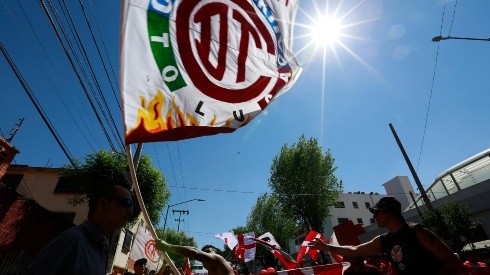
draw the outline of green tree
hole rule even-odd
[[[247,218],[247,228],[255,233],[257,237],[264,233],[269,232],[271,233],[284,251],[289,251],[289,240],[293,238],[296,227],[296,220],[292,217],[286,215],[282,209],[277,197],[278,196],[263,194],[257,198],[256,202]],[[270,251],[262,245],[257,244],[256,249],[256,258],[263,267],[276,267],[277,263],[276,259]]]
[[[283,250],[288,251],[289,249],[289,240],[293,238],[297,226],[295,218],[288,215],[283,210],[277,196],[264,194],[258,198],[247,219],[247,228],[251,229],[258,236],[266,232],[270,232],[281,246]]]
[[[197,244],[193,237],[188,236],[182,231],[178,232],[172,229],[167,228],[165,233],[163,232],[163,228],[157,228],[156,233],[159,238],[165,240],[169,243],[178,245],[196,247],[197,249]],[[173,260],[176,266],[184,268],[185,266],[185,257],[179,255],[174,253],[168,253],[169,257]],[[193,265],[194,261],[191,259],[191,266]]]
[[[79,169],[75,170],[67,166],[62,171],[60,180],[64,180],[80,188],[79,191],[84,195],[73,198],[70,202],[75,205],[86,201],[88,195],[92,193],[103,185],[113,185],[117,183],[126,182],[130,183],[128,164],[125,153],[114,153],[101,150],[86,157],[85,162],[78,165]],[[166,181],[162,174],[158,169],[154,167],[149,156],[146,155],[141,157],[136,173],[141,193],[150,218],[153,224],[158,224],[160,217],[160,213],[164,207],[169,198],[170,194],[168,190]],[[135,199],[133,215],[131,222],[136,220],[141,211],[139,205]]]
[[[453,201],[452,201],[445,204],[441,207],[432,211],[427,211],[421,216],[423,224],[429,227],[451,247],[455,251],[460,251],[464,245],[474,237],[478,224],[471,219],[471,214],[469,210],[469,205],[459,204]]]
[[[269,185],[273,192],[277,197],[285,213],[305,225],[306,229],[312,229],[320,232],[324,231],[324,220],[329,213],[329,207],[333,205],[338,199],[338,194],[342,189],[342,184],[334,175],[336,168],[334,165],[334,159],[328,150],[325,155],[315,138],[306,139],[303,134],[296,145],[295,143],[290,147],[286,144],[282,147],[279,155],[274,158],[271,168],[271,176],[269,180]]]

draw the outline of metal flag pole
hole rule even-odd
[[[145,221],[150,230],[151,233],[154,239],[157,239],[155,228],[151,222],[144,203],[140,190],[136,175],[136,172],[131,151],[130,145],[126,143],[125,147],[128,160],[128,164],[132,181],[132,183],[136,197]],[[180,274],[175,265],[166,252],[162,252],[163,256],[166,262],[168,263],[174,274]]]

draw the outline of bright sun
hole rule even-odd
[[[314,23],[311,27],[310,34],[313,40],[317,45],[321,46],[325,46],[330,45],[336,42],[338,42],[341,35],[342,26],[338,20],[332,17],[325,17],[317,20]]]

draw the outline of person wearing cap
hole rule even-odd
[[[169,252],[177,254],[191,259],[200,261],[207,270],[209,275],[235,275],[234,271],[231,265],[222,257],[219,249],[211,245],[205,245],[202,249],[202,251],[190,246],[173,245],[157,238],[156,243],[156,248],[161,251]]]
[[[400,202],[395,197],[382,197],[370,210],[373,214],[375,220],[380,228],[386,228],[388,232],[376,237],[365,243],[355,246],[340,246],[327,244],[318,238],[308,244],[309,246],[321,250],[325,250],[337,254],[349,257],[365,257],[384,253],[388,256],[391,263],[398,275],[407,274],[461,274],[463,270],[463,266],[460,260],[456,258],[450,248],[435,234],[423,225],[411,223],[407,223],[402,215]]]

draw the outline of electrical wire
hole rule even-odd
[[[95,151],[94,147],[82,129],[72,113],[71,109],[67,107],[66,103],[61,96],[58,90],[45,70],[42,70],[51,86],[55,92],[71,119],[80,132],[87,143],[92,150]],[[17,3],[23,15],[35,37],[49,63],[54,71],[57,71],[53,63],[39,37],[31,22],[24,9],[18,0]],[[79,115],[84,123],[83,116]],[[91,137],[95,140],[94,136]]]
[[[107,69],[106,65],[102,56],[97,42],[93,33],[93,31],[86,14],[85,9],[81,1],[82,0],[78,0],[85,19],[85,21],[90,31],[91,36],[99,57],[102,63],[104,70],[105,73],[111,87],[114,97],[115,101],[118,102],[118,109],[121,110],[122,109],[118,98],[116,94],[115,89],[112,82]],[[111,61],[110,60],[106,52],[107,57],[109,61]],[[66,6],[66,1],[65,4]]]
[[[75,169],[78,169],[77,165],[74,159],[54,127],[48,117],[45,113],[38,101],[25,80],[8,53],[2,42],[0,40],[0,49],[2,52],[8,63],[21,84],[39,114],[58,144],[67,158]]]
[[[68,17],[71,29],[74,31],[74,36],[79,45],[79,49],[83,55],[85,61],[91,75],[97,91],[100,99],[101,99],[101,104],[99,104],[99,107],[102,112],[107,124],[109,127],[116,141],[118,141],[119,149],[122,150],[124,142],[122,140],[121,136],[117,134],[119,130],[110,111],[110,109],[103,93],[99,82],[93,69],[92,63],[82,42],[79,33],[73,20],[73,18],[66,4],[66,0],[63,0],[65,11]],[[90,28],[90,33],[94,36]],[[120,110],[120,108],[117,109]]]
[[[419,166],[423,149],[428,122],[429,117],[432,98],[434,87],[438,61],[440,47],[440,43],[437,43],[437,47],[436,54],[433,71],[431,86],[429,95],[428,106],[427,108],[425,121],[421,144],[420,148],[419,153],[416,169],[418,171]],[[444,5],[440,27],[439,35],[442,35],[442,30],[444,22],[445,12],[446,7],[446,3],[445,1]]]
[[[91,107],[94,112],[107,140],[113,151],[116,151],[111,139],[103,123],[102,122],[101,118],[96,109],[88,93],[87,88],[81,78],[79,70],[75,65],[73,60],[68,51],[67,47],[65,43],[61,37],[60,32],[53,19],[48,9],[44,0],[41,1],[42,6],[55,32],[55,33],[61,44],[66,56],[67,56],[70,63],[85,94],[90,103]]]

